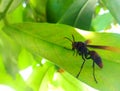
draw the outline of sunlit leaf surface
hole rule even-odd
[[[19,24],[15,24],[4,27],[4,32],[6,33],[13,39],[22,46],[24,47],[32,53],[39,56],[39,55],[49,60],[55,64],[62,68],[71,74],[71,75],[76,76],[76,75],[78,72],[83,61],[81,57],[82,56],[73,56],[73,51],[66,49],[67,48],[71,48],[71,43],[63,37],[67,37],[71,39],[72,39],[72,33],[75,37],[76,41],[86,41],[84,40],[89,39],[92,41],[91,44],[100,45],[105,45],[117,47],[119,48],[120,47],[120,43],[118,42],[120,38],[120,36],[119,34],[101,33],[89,32],[82,30],[75,29],[72,27],[59,24],[36,23],[35,23],[23,23]],[[116,53],[108,51],[103,50],[99,50],[93,49],[96,50],[101,57],[104,65],[103,69],[101,69],[96,66],[96,77],[98,81],[98,84],[96,84],[93,78],[92,71],[92,60],[88,60],[85,65],[79,78],[82,81],[88,84],[93,87],[102,91],[119,91],[120,89],[119,85],[120,81],[119,78],[120,72],[119,74],[120,66],[120,57],[119,55],[120,53]]]

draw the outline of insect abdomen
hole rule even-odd
[[[90,51],[90,55],[92,60],[101,68],[103,67],[102,61],[100,56],[94,51]]]

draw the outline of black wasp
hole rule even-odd
[[[76,52],[76,55],[81,55],[83,60],[83,62],[81,66],[80,70],[77,75],[76,77],[78,78],[83,68],[84,64],[86,61],[86,59],[92,59],[93,61],[93,66],[92,64],[93,70],[93,76],[96,83],[97,83],[97,81],[95,75],[95,62],[101,69],[103,66],[101,58],[96,51],[92,50],[89,50],[88,47],[96,48],[108,50],[112,51],[119,52],[116,48],[108,46],[103,46],[93,45],[89,45],[87,44],[91,42],[88,40],[87,40],[84,42],[79,41],[75,41],[75,39],[73,35],[72,36],[73,40],[70,39],[66,37],[65,38],[72,42],[72,50],[74,51],[74,55]]]

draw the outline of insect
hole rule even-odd
[[[70,39],[66,37],[65,38],[69,40],[70,42],[71,40],[72,46],[72,50],[74,51],[73,56],[76,52],[76,55],[81,55],[83,60],[83,62],[78,73],[76,77],[78,78],[80,74],[87,59],[92,59],[93,61],[93,66],[92,64],[93,70],[93,76],[96,83],[97,83],[97,81],[95,75],[95,64],[97,64],[101,69],[103,66],[102,59],[101,58],[97,52],[93,50],[89,50],[88,47],[96,48],[108,50],[116,52],[114,51],[119,52],[120,52],[117,48],[112,47],[108,46],[102,46],[92,45],[88,45],[90,42],[90,40],[86,40],[85,42],[77,41],[75,41],[75,39],[73,35],[72,36],[73,40]]]

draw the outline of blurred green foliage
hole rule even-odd
[[[83,70],[79,78],[77,80],[75,77],[78,72],[83,61],[82,60],[81,56],[73,56],[73,51],[65,49],[65,47],[71,49],[71,43],[64,38],[65,37],[71,38],[72,33],[75,37],[76,41],[84,41],[88,39],[92,40],[91,44],[96,45],[105,45],[112,46],[118,48],[118,52],[120,49],[120,42],[119,44],[120,35],[113,33],[100,33],[101,30],[105,30],[111,28],[111,24],[115,25],[120,23],[119,10],[120,5],[119,4],[119,0],[65,0],[6,0],[0,0],[0,84],[8,85],[13,88],[17,91],[57,91],[92,91],[100,90],[103,91],[119,91],[120,89],[119,85],[120,81],[119,79],[120,73],[119,74],[120,66],[120,59],[119,52],[117,53],[107,51],[103,50],[93,49],[98,52],[102,59],[104,66],[102,70],[96,66],[96,77],[98,81],[98,84],[96,84],[93,78],[92,73],[92,60],[87,61]],[[21,72],[29,67],[33,68],[32,69],[28,78],[26,79],[22,76]],[[28,76],[29,71],[23,74]],[[101,10],[105,11],[103,11],[101,15]]]

